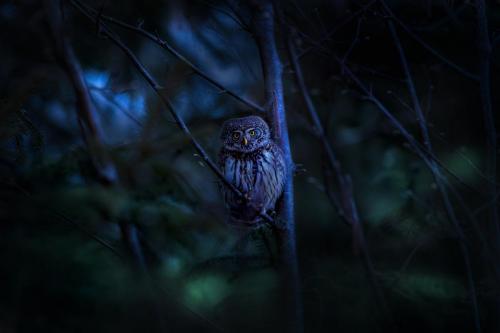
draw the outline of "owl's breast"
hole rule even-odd
[[[282,193],[285,177],[285,166],[283,156],[278,146],[270,145],[249,154],[231,151],[222,150],[219,156],[219,164],[226,180],[232,184],[245,195],[247,200],[243,201],[231,191],[223,186],[224,199],[229,208],[233,217],[245,221],[253,221],[262,210],[267,211],[273,209],[277,200]]]
[[[246,157],[236,157],[230,155],[226,157],[224,163],[222,164],[224,177],[231,183],[241,191],[245,193],[249,192],[253,189],[255,181],[255,177],[257,172],[255,162],[253,158]]]

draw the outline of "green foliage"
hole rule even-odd
[[[185,303],[190,307],[198,311],[206,311],[214,307],[230,294],[230,287],[227,280],[224,276],[206,275],[187,282],[185,288]]]

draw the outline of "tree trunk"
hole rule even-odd
[[[293,179],[294,164],[292,158],[287,127],[282,82],[282,66],[276,46],[274,18],[274,10],[272,2],[264,0],[262,1],[252,1],[253,9],[253,31],[259,51],[265,84],[266,110],[271,126],[274,140],[278,143],[284,152],[287,169],[287,178],[284,191],[281,212],[281,217],[284,223],[279,229],[279,241],[281,260],[280,264],[283,290],[285,295],[287,311],[287,332],[303,332],[303,313],[297,257],[295,233],[294,208]]]

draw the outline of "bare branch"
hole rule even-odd
[[[179,116],[169,98],[164,94],[164,90],[157,82],[136,56],[116,35],[113,31],[108,28],[102,21],[100,24],[101,33],[107,37],[126,54],[136,68],[152,88],[165,106],[177,125],[186,136],[199,155],[221,182],[225,186],[237,195],[242,200],[246,200],[246,198],[232,183],[227,180],[217,166],[211,159],[206,152],[193,135],[181,117]],[[72,0],[71,3],[74,7],[93,22],[96,23],[98,19],[88,10],[80,5],[80,2],[76,0]],[[264,213],[258,214],[268,223],[274,223],[273,219],[268,215]]]
[[[82,134],[89,151],[89,156],[96,171],[98,180],[103,186],[119,186],[119,178],[117,169],[109,157],[105,149],[104,141],[96,123],[95,116],[96,111],[86,82],[84,78],[83,71],[65,34],[62,18],[62,7],[58,7],[58,1],[54,0],[46,0],[46,12],[48,20],[56,57],[62,67],[72,83],[77,102],[77,108],[78,119]],[[123,241],[132,256],[134,267],[140,271],[146,272],[146,265],[144,255],[141,247],[138,241],[138,235],[135,225],[127,222],[120,223],[120,228]]]
[[[476,289],[473,276],[472,266],[470,260],[470,253],[466,243],[466,239],[464,230],[457,217],[444,182],[444,178],[435,162],[431,160],[429,163],[430,170],[436,183],[442,198],[445,209],[457,236],[464,261],[467,277],[469,291],[469,295],[471,299],[471,304],[473,309],[476,331],[481,333],[481,327],[479,310],[478,305]],[[390,18],[387,22],[388,27],[398,52],[399,57],[406,79],[408,89],[413,103],[413,107],[416,113],[417,119],[422,135],[424,141],[424,145],[429,152],[433,154],[433,150],[424,113],[423,113],[418,95],[415,86],[411,72],[405,53],[398,36],[393,22]]]
[[[374,267],[365,237],[363,226],[359,218],[356,202],[354,197],[351,177],[347,174],[343,173],[341,165],[329,141],[306,85],[294,42],[294,29],[288,28],[287,48],[291,64],[298,87],[306,106],[306,109],[313,124],[316,135],[321,143],[327,159],[330,169],[334,171],[337,187],[339,192],[338,199],[332,200],[336,205],[337,211],[347,222],[352,227],[353,233],[353,245],[356,252],[361,251],[364,266],[375,296],[376,302],[381,309],[383,314],[388,317],[392,317],[389,310],[382,290],[376,277]],[[347,52],[343,59],[345,59],[348,53]],[[357,33],[359,33],[359,22]],[[329,185],[325,185],[327,189]]]
[[[407,34],[424,48],[441,61],[446,65],[453,69],[460,74],[464,76],[477,82],[479,82],[479,77],[476,75],[471,73],[465,69],[451,61],[440,53],[412,31],[409,27],[395,15],[385,1],[381,0],[380,2],[385,10],[392,20],[398,24]]]
[[[158,34],[154,34],[143,29],[141,25],[136,26],[105,15],[100,15],[99,19],[126,29],[143,36],[157,44],[162,48],[166,50],[176,58],[185,64],[195,73],[210,83],[221,91],[229,95],[250,108],[260,112],[264,112],[264,108],[252,101],[244,97],[239,95],[219,82],[190,61],[183,55],[169,44],[166,40],[160,38]],[[71,0],[72,3],[80,6],[80,8],[85,9],[89,14],[96,15],[98,12],[94,9],[78,0]]]
[[[484,196],[483,192],[482,192],[461,180],[458,176],[445,166],[443,162],[436,156],[420,143],[414,137],[403,125],[390,111],[382,102],[381,100],[374,95],[371,87],[362,82],[358,76],[343,62],[341,58],[334,54],[334,58],[340,66],[342,74],[347,77],[356,84],[361,91],[366,95],[366,99],[372,102],[383,115],[388,118],[393,127],[402,135],[409,145],[412,150],[425,162],[428,167],[430,167],[429,161],[433,161],[443,170],[447,173],[455,180],[463,186],[480,195]]]
[[[339,29],[343,27],[349,23],[354,19],[363,14],[373,5],[378,1],[376,0],[372,0],[365,4],[359,9],[343,19],[335,25],[335,27],[330,30],[325,36],[311,46],[298,53],[298,60],[316,48],[323,48],[322,44],[329,40]]]
[[[93,166],[97,173],[99,180],[107,185],[117,183],[117,171],[106,155],[104,148],[102,135],[96,123],[95,117],[96,111],[81,67],[67,38],[63,25],[61,9],[54,1],[46,0],[46,11],[52,40],[53,44],[54,54],[58,62],[71,82],[75,95],[78,120],[82,136],[89,150],[89,155],[92,161]]]
[[[448,15],[447,15],[440,19],[434,22],[424,26],[413,27],[411,28],[415,31],[434,31],[448,23],[449,21],[454,20],[454,17],[458,18],[459,15],[469,7],[469,3],[465,2],[462,5],[453,12],[449,12]],[[449,14],[451,13],[452,15]]]

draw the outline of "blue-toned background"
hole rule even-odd
[[[123,53],[96,31],[96,26],[68,5],[63,5],[65,30],[81,66],[96,109],[95,120],[123,183],[118,188],[99,185],[77,121],[74,89],[55,58],[42,0],[0,1],[0,332],[229,332],[284,331],[277,273],[266,240],[274,247],[271,231],[255,232],[241,240],[241,232],[227,225],[217,180],[175,124],[155,94]],[[306,332],[386,332],[393,322],[401,332],[474,331],[474,318],[464,262],[457,238],[429,169],[376,107],[341,70],[333,55],[340,56],[417,140],[422,140],[396,49],[377,3],[339,28],[327,39],[323,38],[365,3],[361,1],[291,1],[282,4],[289,23],[299,29],[299,52],[312,47],[300,60],[306,81],[322,123],[346,173],[350,173],[375,272],[390,309],[391,319],[379,310],[361,257],[353,248],[352,228],[343,223],[327,194],[339,190],[329,180],[324,157],[291,70],[280,28],[276,33],[284,69],[285,100],[294,161],[298,164],[295,180],[297,239]],[[483,332],[498,332],[500,314],[499,287],[486,251],[491,250],[498,263],[499,240],[492,233],[490,213],[497,200],[491,196],[480,84],[455,71],[403,31],[398,30],[427,120],[436,155],[459,197],[452,194],[452,203],[466,236]],[[252,36],[237,20],[251,20],[243,1],[237,17],[226,1],[86,1],[90,6],[159,35],[206,73],[234,92],[263,106],[264,89],[259,52]],[[217,159],[220,126],[227,118],[256,113],[204,80],[190,68],[157,45],[129,31],[113,27],[122,41],[128,45],[156,78],[177,111],[212,158]],[[476,12],[472,1],[386,1],[411,30],[443,56],[472,73],[479,73]],[[119,222],[137,224],[149,272],[146,283],[128,263],[94,238],[98,237],[123,254]],[[498,50],[493,42],[491,75],[493,110],[498,110]],[[492,0],[487,7],[491,40],[498,41],[500,5]]]

